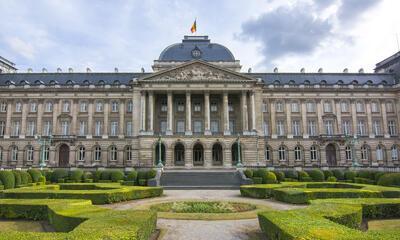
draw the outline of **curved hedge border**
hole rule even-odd
[[[120,239],[147,240],[156,228],[157,217],[155,212],[149,211],[135,211],[131,210],[125,211],[119,211],[97,207],[92,205],[89,200],[82,200],[26,199],[15,201],[15,199],[0,199],[0,218],[21,218],[37,220],[48,220],[53,226],[57,232],[51,233],[10,231],[4,232],[0,235],[1,240],[15,239],[22,240],[40,239],[41,240],[66,239],[75,240],[86,239],[90,240],[99,239]]]
[[[260,198],[273,198],[279,201],[295,204],[303,204],[308,203],[312,200],[316,199],[339,198],[400,198],[400,188],[378,186],[372,185],[329,182],[323,182],[319,183],[313,182],[290,182],[292,183],[270,184],[248,185],[243,185],[240,187],[241,195],[245,197]]]
[[[311,239],[332,240],[345,240],[356,239],[371,240],[400,239],[400,229],[396,230],[391,230],[369,231],[364,232],[359,230],[363,218],[369,219],[386,218],[396,218],[400,217],[400,199],[377,199],[371,198],[365,199],[362,198],[358,199],[333,199],[312,201],[310,207],[301,209],[282,211],[274,211],[262,212],[258,214],[260,226],[267,238],[273,240]]]
[[[163,192],[162,187],[151,187],[129,186],[124,186],[114,183],[76,183],[72,184],[62,184],[56,185],[27,187],[23,188],[4,190],[0,192],[0,197],[3,198],[32,199],[86,199],[91,200],[93,204],[106,204],[130,200],[161,196]]]

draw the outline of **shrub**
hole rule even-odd
[[[313,181],[324,181],[325,179],[325,177],[322,171],[318,169],[314,169],[308,172],[308,173],[310,177],[311,177]]]
[[[328,176],[327,182],[336,182],[337,181],[336,177],[332,176],[330,176],[329,178]]]
[[[346,171],[344,174],[344,176],[345,180],[349,180],[354,181],[354,179],[357,175],[357,173],[353,171]]]
[[[44,170],[40,171],[42,173],[40,174],[46,177],[46,180],[50,180],[52,175],[52,172],[54,171],[48,170]]]
[[[254,184],[262,184],[263,179],[260,177],[253,177],[252,179]]]
[[[244,175],[248,178],[252,178],[253,176],[253,171],[250,169],[245,169],[244,171]]]
[[[298,172],[299,180],[302,181],[309,181],[307,180],[311,178],[310,177],[308,173],[304,171],[300,171]]]
[[[375,184],[375,181],[367,178],[355,177],[354,180],[355,183],[366,184]]]
[[[15,185],[16,187],[21,185],[22,179],[21,180],[21,175],[20,171],[14,170],[12,172],[14,176],[15,180]]]
[[[31,182],[33,181],[30,179],[30,175],[25,171],[21,171],[20,173],[21,177],[21,185],[26,185]]]
[[[36,169],[29,169],[28,172],[30,175],[32,179],[32,182],[37,182],[39,181],[39,177],[42,175],[40,171]]]
[[[327,179],[332,176],[334,176],[331,170],[325,170],[323,171],[325,178],[326,179]]]
[[[298,172],[294,170],[287,170],[289,171],[284,171],[285,177],[287,178],[298,179]]]
[[[117,182],[124,179],[124,173],[122,171],[118,170],[115,170],[111,172],[111,181],[113,182]]]
[[[298,182],[298,179],[288,178],[284,178],[284,181],[287,182]]]
[[[336,180],[344,180],[344,175],[343,171],[339,169],[334,169],[336,170],[332,170],[333,176],[334,176],[338,179]]]
[[[373,180],[374,180],[375,174],[375,172],[366,170],[362,170],[357,173],[357,177],[362,178]]]
[[[82,180],[85,182],[86,180],[91,179],[93,182],[93,173],[88,171],[84,172],[82,176]]]
[[[147,179],[139,179],[139,180],[138,182],[140,186],[146,186],[147,184]]]
[[[68,175],[68,171],[64,169],[57,169],[53,171],[51,177],[51,182],[56,183],[60,182],[59,181],[59,179],[67,179],[69,174]]]
[[[267,171],[268,173],[267,169],[263,168],[259,168],[253,171],[253,177],[259,177],[263,178],[263,175],[264,177]]]
[[[103,171],[99,170],[98,170],[94,172],[93,177],[94,182],[98,182],[101,178],[101,175]]]
[[[376,184],[379,180],[381,176],[382,177],[385,173],[386,172],[382,172],[378,171],[380,172],[375,172],[374,177],[374,178]]]
[[[82,177],[84,173],[82,170],[78,169],[76,170],[70,171],[69,174],[69,180],[71,180],[75,182],[80,182],[82,179]]]
[[[133,186],[136,184],[136,181],[124,181],[120,183],[122,184],[120,185]]]
[[[265,174],[265,175],[263,179],[263,183],[268,184],[272,184],[277,183],[277,179],[275,174],[273,172],[269,171]]]
[[[111,175],[112,171],[109,170],[105,170],[101,172],[100,180],[111,180]]]
[[[379,179],[377,183],[378,185],[385,186],[393,186],[400,187],[400,173],[387,173],[383,175],[379,178]]]
[[[280,182],[284,181],[285,176],[284,172],[280,171],[274,171],[275,174],[277,178],[277,181]]]
[[[136,171],[132,170],[134,171],[130,171],[127,175],[127,181],[131,181],[138,182],[136,181],[137,179],[137,175],[138,175]]]
[[[0,171],[0,179],[4,186],[4,189],[10,189],[15,188],[15,179],[14,174],[10,171]]]
[[[152,179],[156,177],[157,173],[158,172],[154,169],[152,169],[148,171],[147,174],[147,179]]]
[[[45,176],[40,176],[39,179],[38,183],[46,184],[44,183],[46,183],[46,179]]]
[[[138,171],[137,176],[138,180],[143,179],[147,179],[147,172],[145,171]]]

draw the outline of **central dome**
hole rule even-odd
[[[200,59],[205,61],[214,62],[235,62],[235,58],[229,49],[224,46],[220,44],[215,43],[211,43],[207,36],[185,36],[181,43],[172,44],[162,51],[158,60],[159,61],[175,62],[188,61],[196,59]]]

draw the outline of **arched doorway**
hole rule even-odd
[[[242,154],[242,150],[241,145],[238,149],[238,143],[236,142],[232,145],[231,149],[232,157],[232,166],[236,166],[239,160],[239,156],[238,151],[239,149],[240,155],[240,159],[242,163],[243,161]]]
[[[212,160],[213,165],[218,166],[224,165],[223,164],[223,158],[222,147],[220,143],[215,143],[212,148]]]
[[[174,161],[176,166],[184,166],[185,164],[185,149],[182,143],[178,143],[175,145],[174,152]]]
[[[200,143],[196,143],[193,148],[193,165],[196,166],[200,166],[204,165],[204,151],[203,147]]]
[[[161,144],[161,161],[165,167],[165,161],[166,157],[165,150],[165,145],[162,143],[158,143],[155,145],[155,157],[154,162],[155,160],[155,164],[156,166],[159,162],[160,154],[160,144]]]
[[[69,156],[70,150],[68,145],[66,144],[62,144],[59,148],[59,167],[68,167],[69,165]]]
[[[337,165],[337,161],[336,146],[333,144],[331,143],[326,146],[326,158],[328,166],[335,166]]]

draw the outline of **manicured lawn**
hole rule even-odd
[[[368,230],[396,230],[400,229],[400,219],[380,219],[378,220],[374,220],[368,221]]]

